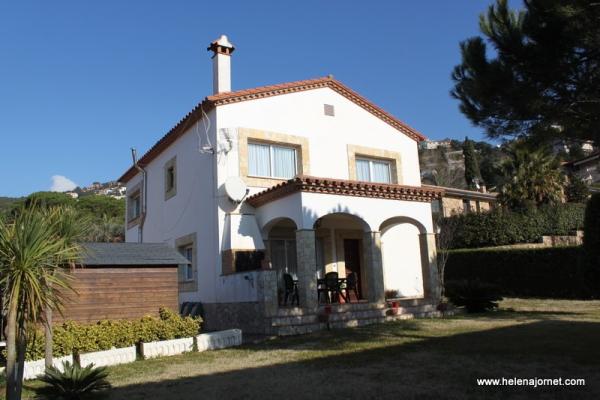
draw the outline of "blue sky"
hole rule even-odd
[[[480,129],[474,127],[458,110],[458,103],[450,97],[452,67],[460,61],[458,42],[478,33],[478,16],[491,1],[456,0],[452,1],[242,1],[32,1],[25,0],[0,3],[0,196],[17,196],[50,188],[52,175],[64,176],[82,186],[98,181],[115,180],[130,164],[130,146],[143,153],[211,90],[211,62],[206,46],[224,32],[237,47],[233,60],[233,90],[323,76],[330,74],[431,138],[483,138]]]

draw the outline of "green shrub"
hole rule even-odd
[[[497,287],[488,283],[481,282],[475,278],[470,280],[448,281],[446,284],[446,294],[450,301],[457,306],[464,306],[469,313],[483,312],[498,308],[498,301],[502,300]]]
[[[158,317],[146,316],[134,321],[120,320],[108,320],[100,321],[94,324],[84,324],[68,321],[53,327],[53,356],[58,357],[74,353],[85,353],[97,351],[108,350],[114,347],[119,348],[131,346],[141,342],[159,341],[194,336],[200,331],[201,318],[183,317],[168,309],[160,308]],[[26,360],[36,360],[44,357],[44,331],[31,331],[28,337],[28,342]]]
[[[587,262],[592,265],[600,266],[600,193],[595,193],[588,202],[585,213],[584,232],[584,248]]]
[[[506,296],[555,298],[589,298],[594,296],[588,279],[586,279],[588,269],[581,263],[582,253],[582,247],[558,247],[556,248],[517,249],[479,249],[457,250],[451,251],[445,269],[445,277],[446,281],[459,280],[476,280],[497,286],[500,290],[499,294]]]
[[[67,361],[63,363],[63,372],[51,366],[39,380],[46,385],[35,389],[37,395],[36,398],[43,399],[77,400],[89,398],[92,393],[106,390],[112,387],[107,379],[108,375],[106,367],[94,367],[94,364],[83,367],[76,363],[72,364]]]
[[[543,235],[570,235],[573,231],[583,228],[585,205],[581,204],[562,204],[557,206],[545,206],[521,212],[508,211],[500,208],[487,213],[472,213],[448,217],[456,220],[457,227],[454,231],[451,246],[454,249],[488,247],[521,243],[538,243]]]

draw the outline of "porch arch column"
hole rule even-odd
[[[363,249],[368,270],[366,275],[367,281],[367,294],[369,302],[374,303],[381,303],[385,302],[384,280],[381,245],[381,234],[378,230],[371,232],[364,232],[363,237]]]
[[[316,262],[316,252],[315,231],[311,229],[301,229],[296,231],[296,245],[297,267],[298,286],[300,306],[304,308],[316,310],[318,304],[317,291]]]
[[[419,235],[420,241],[421,254],[424,297],[425,297],[435,301],[439,301],[440,294],[438,270],[437,258],[436,235],[433,233],[422,233]]]

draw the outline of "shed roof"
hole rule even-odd
[[[84,255],[81,264],[85,266],[116,265],[122,266],[129,265],[143,266],[162,265],[172,265],[189,264],[189,261],[184,257],[175,249],[163,243],[83,243]]]

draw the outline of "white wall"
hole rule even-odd
[[[410,297],[423,296],[424,293],[423,288],[422,269],[419,234],[419,230],[415,225],[408,223],[401,223],[392,226],[383,233],[381,239],[384,273],[384,282],[385,290],[397,290],[400,297]]]
[[[401,152],[403,184],[420,186],[420,175],[417,142],[407,136],[372,114],[329,88],[323,88],[225,105],[218,108],[218,128],[251,128],[306,137],[309,139],[310,165],[310,175],[343,179],[349,179],[347,145],[350,144]],[[335,105],[335,116],[324,116],[324,104]],[[237,169],[237,157],[229,169],[232,174]]]
[[[184,292],[180,294],[180,301],[215,301],[216,259],[221,257],[218,251],[217,223],[215,211],[216,205],[216,194],[213,175],[214,171],[215,156],[211,154],[203,154],[199,152],[199,132],[203,145],[206,140],[203,123],[199,121],[197,130],[195,125],[146,167],[148,183],[147,208],[147,215],[144,226],[144,242],[164,242],[174,246],[177,238],[193,233],[197,234],[197,275],[198,292]],[[164,166],[173,156],[177,156],[177,192],[175,196],[165,201],[164,190]],[[138,242],[138,226],[126,230],[126,242]],[[215,140],[215,111],[209,113],[212,128],[209,134],[213,144]],[[128,190],[142,180],[139,174],[126,185]]]

